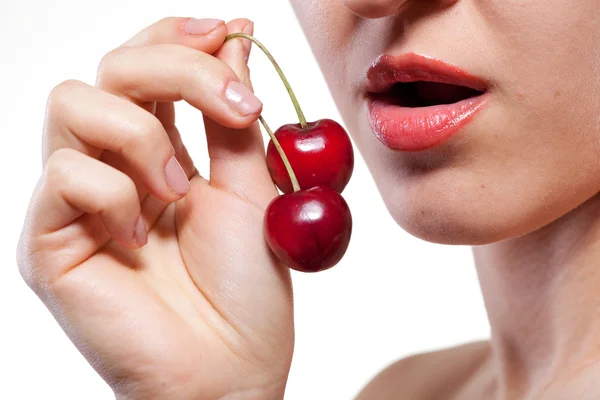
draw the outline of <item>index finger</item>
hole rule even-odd
[[[148,46],[160,44],[178,44],[193,48],[204,52],[210,54],[214,53],[223,43],[227,34],[228,30],[224,21],[219,19],[206,18],[202,19],[179,17],[169,17],[158,21],[142,30],[119,47],[136,46]]]

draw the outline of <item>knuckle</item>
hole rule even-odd
[[[157,21],[153,26],[160,27],[171,27],[181,21],[182,19],[183,18],[170,16],[171,17],[165,17]]]
[[[45,175],[46,183],[52,187],[62,185],[70,179],[73,169],[73,160],[77,151],[69,148],[61,148],[52,153],[48,160],[45,169]]]
[[[128,49],[127,47],[119,47],[105,54],[100,61],[98,66],[97,73],[97,85],[101,86],[110,74],[110,72],[118,61]]]
[[[198,51],[192,51],[184,55],[185,58],[182,63],[186,68],[184,73],[187,73],[185,77],[187,80],[186,84],[193,87],[197,87],[200,82],[204,82],[209,83],[209,87],[217,88],[223,86],[229,81],[240,81],[240,79],[233,69],[227,64],[221,60]],[[221,84],[214,84],[218,82]]]
[[[48,97],[47,108],[50,112],[55,113],[62,113],[70,107],[70,100],[72,97],[74,92],[80,88],[81,86],[86,85],[82,82],[77,80],[67,80],[60,83],[53,88],[50,93]]]
[[[123,141],[121,145],[121,151],[130,151],[140,147],[141,146],[148,146],[158,141],[164,135],[160,135],[164,129],[160,121],[155,117],[147,113],[143,118],[138,119],[136,122],[131,124],[128,134],[123,135]]]
[[[135,184],[131,178],[123,173],[119,173],[112,181],[112,183],[101,200],[100,203],[99,208],[104,211],[111,210],[119,210],[130,205],[135,202],[138,202],[137,189]]]
[[[224,62],[218,59],[201,52],[194,51],[186,55],[182,63],[185,69],[184,72],[186,82],[181,84],[195,89],[202,85],[204,90],[208,88],[213,88],[213,90],[218,90],[226,85],[230,81],[240,81],[240,79],[231,67]]]
[[[122,194],[120,197],[125,200],[130,200],[133,198],[137,198],[137,189],[135,184],[132,179],[124,174],[122,174],[116,182],[115,191]]]
[[[187,51],[186,50],[187,54],[185,54],[186,60],[185,65],[187,65],[187,68],[191,75],[190,78],[193,80],[202,79],[206,79],[207,75],[212,74],[213,76],[216,72],[216,68],[210,69],[209,65],[209,61],[204,53],[196,51]]]

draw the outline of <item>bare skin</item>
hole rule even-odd
[[[379,399],[386,400],[405,398],[418,400],[441,399],[486,399],[492,389],[489,380],[489,345],[485,342],[480,342],[449,349],[418,355],[401,360],[385,369],[365,387],[355,400]]]
[[[409,398],[414,399],[506,399],[561,400],[578,399],[591,400],[598,399],[600,375],[600,322],[597,316],[600,300],[596,292],[600,281],[596,265],[600,252],[598,241],[600,233],[600,199],[596,196],[576,210],[541,230],[519,239],[518,243],[507,241],[492,249],[487,246],[476,247],[474,251],[492,328],[492,341],[469,344],[455,348],[411,357],[400,361],[383,371],[363,389],[356,400]],[[536,254],[531,251],[529,240],[547,244],[547,248]],[[503,269],[497,263],[505,259],[510,248],[510,263]]]
[[[63,82],[50,94],[44,131],[44,171],[34,193],[19,245],[18,260],[23,277],[44,302],[78,348],[121,399],[261,399],[282,397],[290,366],[294,340],[291,281],[288,269],[276,262],[262,236],[264,208],[277,193],[265,164],[262,135],[256,123],[263,105],[253,96],[246,61],[249,51],[239,39],[224,43],[227,33],[253,30],[249,20],[189,22],[190,18],[167,18],[149,27],[103,58],[95,87],[74,81]],[[194,167],[176,128],[173,101],[184,100],[204,113],[211,164],[211,180],[204,179]],[[196,29],[214,25],[210,31],[198,34],[185,29]],[[228,90],[234,90],[232,101],[228,99]]]
[[[364,157],[393,218],[410,233],[432,242],[472,245],[491,327],[491,341],[410,357],[390,366],[365,387],[357,399],[477,399],[512,400],[597,399],[600,392],[600,303],[597,261],[600,257],[600,116],[598,111],[600,54],[600,0],[528,0],[293,0],[293,5],[355,143]],[[223,22],[170,17],[147,28],[102,59],[95,87],[72,81],[58,85],[49,97],[44,134],[43,172],[30,204],[17,253],[22,275],[119,399],[283,399],[294,346],[292,291],[288,270],[275,260],[262,239],[262,217],[267,204],[277,194],[266,168],[261,135],[256,122],[263,105],[253,96],[246,60],[249,50],[240,39],[224,43],[227,33],[252,30],[247,19]],[[437,148],[415,153],[394,152],[377,141],[369,125],[361,86],[366,68],[378,55],[416,52],[450,62],[490,82],[488,107],[453,139]],[[210,181],[198,174],[175,127],[173,101],[185,100],[204,114],[211,164]]]
[[[392,217],[409,232],[431,242],[473,245],[475,260],[491,328],[491,342],[486,346],[478,344],[411,358],[388,369],[367,386],[359,398],[470,399],[597,399],[600,393],[599,276],[596,263],[600,256],[600,199],[599,195],[600,114],[598,110],[600,53],[600,0],[555,1],[469,0],[414,1],[404,0],[291,0],[293,6],[342,116],[373,176]],[[390,150],[375,138],[366,112],[365,71],[380,55],[399,55],[413,53],[441,59],[489,82],[489,106],[447,143],[432,149],[414,153]]]

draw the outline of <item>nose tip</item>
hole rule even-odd
[[[343,0],[343,1],[348,9],[359,17],[368,18],[379,18],[397,13],[399,10],[408,0]]]

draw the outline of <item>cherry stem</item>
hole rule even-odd
[[[261,114],[259,118],[261,123],[267,132],[270,137],[280,156],[282,160],[290,178],[294,192],[300,191],[301,189],[295,174],[287,157],[280,144],[278,140],[264,119]]]
[[[234,38],[238,37],[245,38],[252,41],[262,50],[269,59],[273,65],[280,77],[284,84],[293,104],[298,116],[302,129],[306,129],[308,127],[306,119],[302,111],[298,101],[290,85],[283,72],[269,51],[265,47],[265,46],[252,36],[247,34],[241,33],[233,33],[226,36],[225,41]]]

